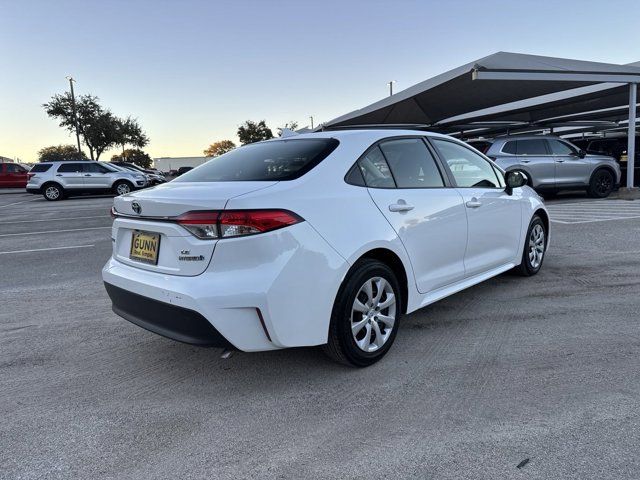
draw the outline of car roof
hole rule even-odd
[[[36,164],[43,164],[62,163],[100,163],[94,160],[51,160],[49,161],[39,162]]]
[[[548,134],[544,135],[526,134],[514,134],[510,135],[502,135],[494,137],[493,141],[504,140],[520,140],[541,139],[552,139],[563,140],[559,136],[555,135]]]
[[[428,131],[411,129],[385,128],[350,128],[342,130],[329,130],[299,134],[285,137],[277,137],[266,141],[269,142],[287,140],[327,138],[333,138],[339,140],[363,142],[368,142],[372,143],[378,140],[391,137],[412,136],[423,136],[433,138],[443,138],[452,139],[460,142],[460,140],[443,134]]]

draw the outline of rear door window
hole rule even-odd
[[[396,185],[386,160],[379,147],[378,145],[370,150],[362,157],[357,161],[364,178],[366,186],[374,188],[395,188]]]
[[[213,159],[172,181],[177,182],[217,182],[240,181],[276,181],[291,180],[302,176],[317,165],[332,152],[339,144],[338,140],[331,138],[306,138],[268,141],[242,146]]]
[[[349,184],[359,186],[366,186],[362,172],[358,164],[354,164],[345,177],[345,181]]]
[[[110,171],[106,168],[99,164],[93,163],[88,163],[83,165],[83,171],[87,173],[107,173]]]
[[[517,140],[517,155],[549,155],[547,148],[545,139],[529,139],[525,140]]]
[[[61,164],[58,168],[57,172],[60,173],[78,173],[83,171],[83,164],[79,163],[70,163],[68,164]]]
[[[425,188],[444,187],[444,182],[439,170],[433,157],[422,139],[416,138],[404,138],[395,140],[386,141],[380,144],[380,148],[382,151],[398,188]]]

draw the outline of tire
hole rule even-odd
[[[607,169],[599,169],[592,175],[587,192],[590,197],[595,198],[605,198],[609,196],[613,190],[614,186],[614,178],[612,173]]]
[[[403,300],[399,283],[393,271],[384,263],[371,259],[363,259],[353,266],[341,286],[334,303],[329,328],[328,343],[322,347],[324,352],[333,360],[346,365],[356,367],[366,367],[380,360],[390,349],[395,339],[402,313]],[[360,324],[360,329],[353,334],[351,328]],[[376,305],[372,303],[380,290],[381,292]],[[367,285],[372,288],[369,295]],[[356,306],[356,299],[360,302]]]
[[[127,181],[121,180],[116,182],[113,186],[113,193],[119,196],[127,194],[133,191],[133,187],[131,183]]]
[[[547,236],[547,231],[543,221],[538,215],[534,215],[530,223],[525,239],[521,264],[515,268],[515,272],[522,276],[532,276],[538,273],[542,266],[546,252]]]
[[[49,201],[58,201],[63,199],[65,195],[64,189],[60,185],[56,183],[47,183],[42,188],[42,193],[45,199]]]

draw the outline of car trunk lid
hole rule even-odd
[[[210,211],[223,210],[229,199],[274,185],[279,182],[262,182],[168,183],[155,188],[117,197],[114,200],[115,219],[112,233],[114,258],[122,263],[138,268],[165,274],[187,276],[199,275],[205,271],[211,260],[217,240],[210,239],[204,240],[198,238],[174,221],[175,217],[191,211]],[[149,258],[140,258],[138,248],[150,248]]]

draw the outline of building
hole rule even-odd
[[[14,163],[14,160],[10,158],[6,157],[0,156],[0,163]]]
[[[177,170],[181,167],[195,167],[201,165],[212,157],[161,157],[154,159],[154,168],[162,172],[167,172],[173,170]]]

